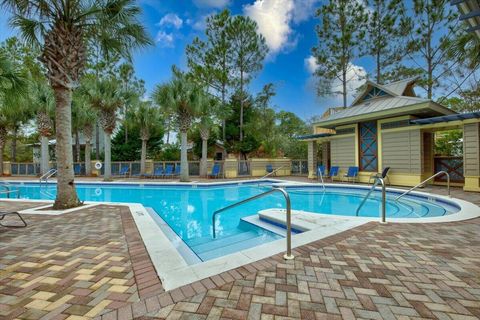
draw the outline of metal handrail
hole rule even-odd
[[[320,178],[323,189],[324,192],[326,190],[324,181],[323,177],[322,170],[319,170],[317,167],[317,173],[319,173],[319,178]]]
[[[212,218],[213,238],[216,238],[216,228],[215,224],[216,220],[216,215],[220,213],[230,209],[241,205],[254,200],[264,197],[270,194],[275,192],[279,192],[285,197],[286,203],[286,217],[287,233],[286,237],[287,243],[287,248],[286,253],[284,256],[284,260],[288,260],[295,259],[291,252],[291,205],[290,198],[287,192],[282,188],[273,187],[272,189],[265,192],[243,200],[223,208],[215,211],[213,214]]]
[[[57,173],[57,169],[52,168],[52,169],[49,170],[39,178],[40,184],[43,181],[48,182],[48,179]]]
[[[282,166],[278,168],[269,173],[268,173],[262,177],[258,179],[260,180],[265,178],[275,173],[281,169],[285,167],[286,166]]]
[[[13,193],[17,193],[17,198],[20,198],[20,191],[19,189],[13,190],[9,187],[13,186],[7,182],[2,182],[0,185],[0,187],[2,187],[6,189],[6,191],[0,192],[0,194],[7,194],[7,198],[10,198],[10,194]]]
[[[447,189],[448,197],[450,197],[450,176],[448,172],[444,171],[440,171],[438,172],[427,179],[418,184],[410,189],[403,193],[394,200],[397,201],[402,197],[405,195],[409,194],[410,192],[419,187],[424,185],[425,183],[438,176],[444,174],[447,176]]]
[[[382,186],[382,206],[381,223],[386,223],[386,191],[385,182],[383,178],[379,177],[377,177],[372,187],[363,199],[356,211],[356,216],[360,215],[359,214],[360,209],[362,208],[366,201],[368,199],[372,192],[376,190],[376,187],[380,182]]]

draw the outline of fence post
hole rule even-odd
[[[225,178],[237,178],[238,176],[238,163],[237,159],[233,159],[225,159],[224,166],[224,172]]]

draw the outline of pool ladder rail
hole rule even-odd
[[[382,201],[381,222],[382,224],[386,224],[386,191],[385,182],[383,178],[379,177],[377,177],[372,187],[363,199],[356,211],[356,216],[359,216],[359,212],[367,200],[376,188],[380,182],[382,189]]]
[[[318,170],[317,168],[318,173],[318,177],[321,183],[323,191],[325,192],[326,190],[324,181],[323,177],[322,170]]]
[[[57,169],[53,169],[53,168],[49,170],[41,176],[40,176],[39,180],[40,184],[43,182],[48,183],[48,179],[55,175],[57,173]]]
[[[291,250],[291,203],[290,198],[287,192],[282,188],[277,187],[273,187],[272,189],[262,193],[254,196],[235,203],[221,209],[217,210],[213,213],[212,220],[213,238],[216,238],[216,217],[218,214],[228,210],[246,203],[257,199],[262,198],[268,195],[276,192],[280,192],[284,196],[286,203],[286,221],[287,233],[286,237],[287,243],[287,247],[286,254],[282,257],[286,260],[290,260],[294,259]]]
[[[17,189],[12,189],[13,185],[5,181],[3,181],[0,183],[0,187],[1,187],[5,189],[5,191],[0,191],[0,194],[6,194],[8,199],[9,197],[10,199],[10,194],[15,193],[16,193],[17,197],[17,199],[20,198],[20,191],[17,187]]]
[[[425,180],[408,190],[403,193],[396,198],[395,197],[395,201],[397,201],[404,196],[408,194],[412,191],[422,186],[427,182],[433,179],[438,176],[442,175],[446,175],[447,177],[447,191],[448,197],[451,197],[450,192],[450,176],[448,172],[444,171],[440,171],[435,174],[431,176]]]
[[[258,179],[259,180],[261,180],[269,176],[274,174],[281,169],[285,167],[286,166],[282,166],[276,169],[271,172],[270,172]]]

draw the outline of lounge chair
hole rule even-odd
[[[388,184],[390,184],[390,179],[389,181],[388,173],[390,169],[390,167],[385,167],[381,173],[376,173],[371,175],[369,179],[369,183],[373,180],[374,183],[377,177],[378,178],[383,178],[384,180],[388,180]]]
[[[182,165],[178,164],[176,165],[175,166],[175,170],[174,175],[175,177],[179,177],[181,172],[181,166]]]
[[[324,177],[326,177],[325,172],[325,166],[323,165],[318,165],[317,168],[317,178],[320,179],[320,177],[326,178]]]
[[[208,178],[219,178],[220,173],[220,169],[221,169],[219,164],[217,163],[215,163],[212,168],[212,170],[211,174],[208,175]]]
[[[266,165],[266,173],[268,174],[277,175],[274,172],[273,166],[271,164],[267,164],[269,165]]]
[[[120,176],[124,176],[126,177],[129,173],[130,169],[129,165],[125,165],[121,167],[119,174]]]
[[[81,175],[81,165],[77,165],[79,164],[75,165],[74,166],[74,175],[77,176]]]
[[[353,167],[349,167],[347,172],[348,173],[343,176],[343,180],[345,180],[346,179],[349,183],[350,181],[354,183],[358,178],[359,167],[358,169],[358,167],[352,166]]]
[[[329,171],[329,173],[327,177],[331,177],[330,178],[333,183],[333,179],[337,177],[338,177],[339,171],[339,167],[337,166],[332,166]]]
[[[163,177],[167,178],[168,177],[172,177],[174,175],[173,168],[174,170],[173,164],[167,164],[165,168],[165,170],[163,174]]]
[[[161,177],[160,178],[164,176],[164,171],[163,166],[160,166],[155,168],[153,174],[151,175],[153,178],[157,178]]]
[[[4,227],[17,228],[22,228],[27,227],[27,223],[26,222],[21,215],[17,212],[0,212],[0,221],[4,219],[6,215],[17,215],[20,220],[21,220],[22,224],[23,225],[12,225],[0,223],[0,225]]]

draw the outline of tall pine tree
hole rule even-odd
[[[318,95],[322,96],[334,94],[341,94],[343,98],[343,107],[347,107],[348,84],[353,78],[348,74],[355,70],[352,62],[359,54],[359,46],[363,45],[363,41],[365,33],[364,28],[367,18],[364,7],[360,1],[342,0],[330,0],[329,2],[318,9],[316,15],[320,19],[320,23],[316,28],[319,44],[313,48],[313,54],[316,60],[318,66],[315,75],[319,78],[318,91]],[[339,81],[341,89],[337,90],[332,85]]]

